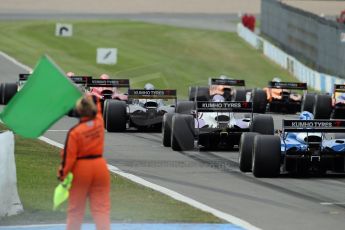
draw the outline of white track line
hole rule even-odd
[[[334,205],[345,205],[345,202],[322,202],[319,204],[327,206]]]
[[[47,132],[67,132],[70,130],[47,130]]]
[[[188,197],[169,189],[159,185],[149,182],[144,179],[129,173],[127,173],[116,167],[108,164],[108,169],[112,172],[130,180],[137,183],[150,188],[157,191],[169,196],[177,200],[188,204],[203,211],[208,212],[219,218],[229,222],[233,224],[248,230],[261,230],[261,229],[239,218],[223,212],[206,205],[193,199]],[[0,51],[0,55],[15,64],[31,72],[31,68],[19,62],[13,58],[6,54]],[[63,148],[65,146],[62,144],[57,142],[46,137],[42,136],[39,139],[51,145],[55,146],[59,148]]]
[[[29,72],[33,71],[31,70],[33,69],[28,66],[21,63],[12,57],[5,53],[1,51],[0,52],[0,56],[4,57],[4,58],[18,66],[24,69]]]
[[[179,193],[159,185],[150,182],[144,179],[129,173],[125,172],[118,168],[112,165],[108,164],[108,169],[112,172],[130,180],[134,182],[150,188],[164,194],[177,200],[188,204],[203,211],[208,212],[212,214],[217,217],[227,221],[233,224],[249,230],[260,230],[258,228],[245,221],[241,219],[213,208],[195,200]],[[54,141],[48,138],[44,137],[40,137],[39,139],[51,145],[55,146],[59,148],[63,148],[65,146],[62,144]]]

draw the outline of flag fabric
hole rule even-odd
[[[58,207],[64,202],[68,199],[69,195],[69,191],[72,185],[73,177],[73,175],[70,171],[64,180],[64,181],[58,184],[54,191],[53,202],[53,210],[57,210]]]
[[[52,125],[69,111],[75,104],[75,103],[82,95],[79,89],[73,84],[71,80],[67,78],[57,65],[51,61],[49,57],[45,56],[42,56],[23,88],[15,94],[3,111],[0,115],[0,119],[6,124],[6,126],[16,133],[24,137],[35,138],[40,136]]]

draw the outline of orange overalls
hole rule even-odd
[[[75,126],[69,131],[67,136],[64,150],[62,152],[62,161],[59,172],[59,177],[62,181],[69,172],[72,172],[74,176],[70,192],[68,208],[67,225],[67,230],[75,230],[80,229],[83,220],[87,199],[89,198],[91,212],[97,228],[97,230],[110,230],[110,176],[105,159],[102,157],[104,144],[104,123],[101,112],[99,102],[98,104],[98,113],[94,119],[81,118],[80,123]]]

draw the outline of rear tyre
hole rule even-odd
[[[193,86],[189,87],[189,101],[194,101],[195,97],[196,97],[195,92],[196,94],[196,87],[191,87]]]
[[[126,130],[127,115],[126,112],[126,103],[123,101],[111,100],[107,100],[108,102],[106,103],[105,110],[106,114],[105,119],[106,125],[105,123],[105,128],[106,128],[108,132],[122,132]]]
[[[162,138],[163,146],[167,147],[171,147],[171,135],[172,123],[172,119],[175,114],[176,113],[166,113],[165,115],[164,113],[162,124]]]
[[[234,91],[233,100],[234,101],[246,101],[246,94],[247,94],[246,90],[242,89],[238,89]]]
[[[177,103],[176,112],[177,113],[182,114],[186,114],[190,115],[191,113],[191,111],[195,109],[195,105],[194,101],[181,101]]]
[[[276,136],[266,135],[257,135],[254,139],[253,164],[252,168],[254,177],[275,177],[279,175],[280,171],[280,162],[281,154],[280,149],[281,145],[280,141],[280,137]]]
[[[274,135],[274,122],[272,116],[268,115],[263,115],[262,114],[254,116],[253,120],[251,124],[250,129],[251,132],[255,132],[260,134],[269,135]]]
[[[267,102],[267,96],[265,91],[260,89],[254,89],[252,93],[253,113],[264,113],[266,112]]]
[[[106,123],[107,111],[107,106],[108,100],[105,100],[103,104],[103,109],[102,113],[104,122],[104,126],[106,127]]]
[[[192,150],[194,147],[194,120],[193,116],[189,115],[181,114],[175,114],[172,119],[172,125],[171,142],[171,146],[174,151],[179,151]]]
[[[330,95],[316,95],[315,100],[314,108],[313,112],[314,116],[314,119],[330,119],[330,118],[332,111],[332,99]]]
[[[252,171],[252,159],[253,151],[254,139],[258,134],[259,133],[247,132],[241,135],[239,150],[239,167],[242,172],[248,172]]]
[[[4,83],[2,88],[3,102],[4,105],[7,105],[8,103],[15,94],[17,93],[18,87],[16,83]]]
[[[207,87],[190,87],[189,92],[189,100],[191,101],[195,101],[196,98],[196,101],[209,101],[210,99],[209,88]]]
[[[1,82],[0,87],[0,104],[3,104],[3,85]]]
[[[313,111],[315,100],[315,96],[317,95],[313,94],[305,94],[303,100],[301,108],[301,112],[306,111],[311,112],[309,113],[313,113]]]

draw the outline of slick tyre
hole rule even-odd
[[[162,124],[162,138],[163,146],[167,147],[171,147],[171,141],[172,123],[172,119],[175,114],[176,113],[166,113],[165,115],[164,113]]]
[[[307,112],[313,113],[314,106],[315,102],[315,96],[317,95],[313,94],[305,94],[303,100],[303,102],[301,108],[301,112],[305,111],[309,111]]]
[[[193,109],[194,111],[195,109],[195,102],[193,101],[179,101],[177,104],[176,109],[176,113],[183,114],[185,114],[190,115]]]
[[[179,151],[192,150],[194,147],[194,119],[192,115],[178,114],[177,114],[173,116],[172,121],[171,145],[171,146],[174,151]]]
[[[126,112],[126,103],[123,101],[111,100],[107,100],[108,102],[106,103],[105,110],[105,127],[108,132],[122,132],[126,130],[127,115]]]
[[[266,112],[267,102],[267,97],[266,92],[260,89],[253,89],[252,94],[253,112],[256,113],[264,113]]]
[[[272,117],[273,116],[260,114],[255,116],[254,117],[251,124],[250,129],[251,132],[255,132],[261,134],[270,135],[274,135],[274,122]]]
[[[259,133],[247,132],[241,135],[239,150],[239,167],[242,172],[251,172],[252,170],[252,159],[253,151],[254,139],[258,134]]]
[[[315,100],[314,108],[313,112],[314,116],[314,119],[330,119],[330,118],[332,111],[332,99],[330,95],[316,95]]]
[[[189,92],[189,100],[192,101],[209,101],[210,99],[209,88],[207,87],[190,87]]]
[[[2,87],[2,104],[7,105],[8,103],[15,94],[17,93],[18,87],[16,83],[4,83]]]
[[[0,86],[0,104],[3,104],[3,83],[1,83]]]
[[[196,87],[192,86],[190,87],[189,88],[189,101],[194,101],[196,97]]]
[[[238,89],[236,90],[235,91],[233,97],[233,101],[246,101],[246,94],[247,94],[246,90],[242,89]]]
[[[281,154],[280,149],[281,145],[279,136],[263,135],[257,135],[254,139],[254,144],[252,164],[252,169],[254,177],[265,177],[269,178],[278,176],[280,172],[280,162]]]
[[[109,100],[108,99],[104,101],[103,105],[103,109],[102,113],[104,122],[104,126],[106,127],[106,121],[107,113],[108,107],[107,109],[107,104]]]

